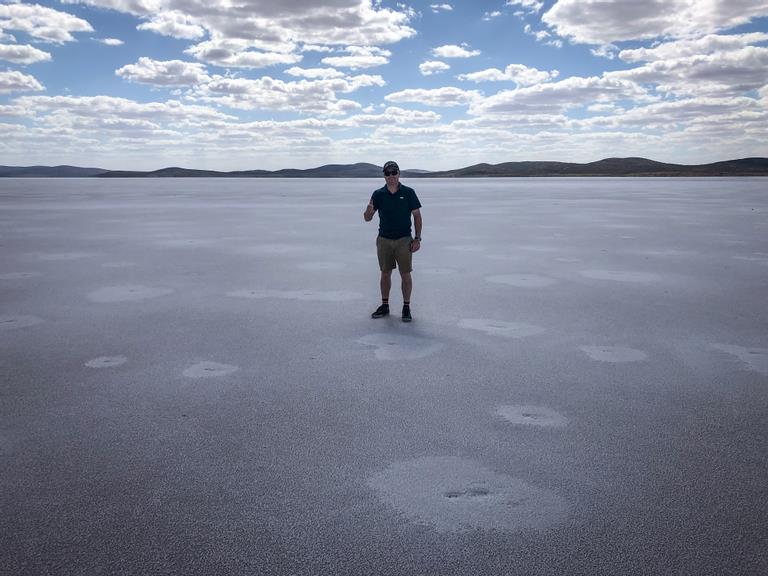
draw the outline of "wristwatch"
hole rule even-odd
[[[419,236],[417,236],[413,238],[413,240],[421,242],[421,237]]]

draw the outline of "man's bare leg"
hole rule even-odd
[[[390,292],[391,288],[391,280],[392,270],[387,271],[381,271],[380,286],[381,294],[383,302],[388,302]]]
[[[401,287],[403,298],[404,303],[410,303],[410,299],[412,290],[412,277],[410,272],[405,273],[401,272]]]

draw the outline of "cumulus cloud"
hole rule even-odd
[[[410,102],[422,104],[429,106],[446,107],[460,106],[469,104],[475,101],[481,97],[480,91],[468,91],[453,87],[443,87],[435,89],[408,89],[390,94],[384,97],[386,101],[393,102]]]
[[[389,63],[391,51],[371,46],[349,46],[344,51],[349,55],[345,56],[338,56],[326,57],[321,60],[322,63],[331,66],[355,69],[368,68],[380,66]]]
[[[620,51],[618,55],[621,60],[628,62],[645,62],[662,61],[692,56],[711,54],[717,52],[737,50],[747,46],[768,40],[768,34],[760,32],[743,34],[723,35],[709,34],[699,38],[679,40],[661,43],[649,48],[629,49]]]
[[[453,6],[449,4],[445,3],[441,4],[431,4],[430,6],[431,10],[435,13],[437,13],[441,11],[451,11],[453,10]]]
[[[249,41],[235,40],[210,40],[190,47],[185,52],[206,63],[224,67],[241,68],[261,68],[276,65],[295,64],[302,60],[302,54],[279,52],[266,52],[250,49]]]
[[[546,71],[540,70],[520,64],[510,64],[503,71],[493,68],[457,76],[458,79],[479,82],[511,81],[516,83],[519,86],[527,86],[549,81],[555,79],[559,74],[558,70]]]
[[[6,71],[0,73],[0,94],[6,94],[14,92],[19,92],[42,91],[44,88],[37,79],[30,75],[24,74],[18,71]]]
[[[543,2],[540,0],[507,0],[505,5],[514,7],[518,6],[526,10],[533,12],[539,12],[543,6]]]
[[[465,44],[460,45],[444,45],[433,49],[432,52],[433,56],[441,58],[467,58],[476,56],[482,53],[478,50],[472,50]]]
[[[11,4],[0,4],[0,30],[16,30],[24,32],[39,40],[59,44],[75,40],[71,33],[82,32],[92,32],[93,28],[88,22],[70,14],[35,4],[9,3]]]
[[[195,85],[209,80],[205,67],[201,64],[176,60],[166,61],[158,61],[145,57],[141,57],[136,64],[130,64],[122,67],[115,71],[115,74],[131,82],[161,86],[184,86]]]
[[[477,100],[470,106],[469,113],[478,115],[528,113],[561,113],[566,110],[595,103],[608,102],[624,99],[647,99],[647,92],[638,84],[629,80],[605,76],[601,77],[571,77],[557,82],[547,83],[500,92],[489,97]]]
[[[631,2],[596,0],[559,0],[542,16],[542,20],[556,31],[558,35],[569,38],[576,43],[604,45],[620,41],[669,37],[683,38],[726,30],[750,22],[753,18],[768,16],[768,0],[666,0],[662,2],[655,0],[635,0]]]
[[[342,114],[361,109],[360,104],[350,100],[339,99],[336,93],[350,93],[365,87],[385,85],[385,81],[379,76],[359,75],[342,78],[334,78],[288,82],[266,76],[256,79],[238,78],[215,76],[209,81],[195,88],[191,96],[202,101],[214,103],[237,109],[250,110],[254,109],[296,111],[306,113],[310,112],[322,114]]]
[[[120,46],[124,44],[122,40],[114,38],[104,38],[102,39],[97,39],[97,41],[105,45],[110,46]]]
[[[446,71],[446,70],[451,69],[449,65],[443,62],[439,61],[425,61],[419,65],[419,69],[422,75],[426,76]]]
[[[298,67],[292,67],[283,71],[290,76],[301,77],[313,79],[317,79],[340,78],[345,76],[344,73],[333,68],[316,68],[306,69]]]
[[[161,12],[151,17],[149,21],[141,24],[136,28],[139,30],[151,31],[159,34],[176,38],[193,40],[201,38],[205,35],[205,29],[194,21],[195,20],[186,14],[178,10],[173,10],[166,12]]]
[[[733,95],[745,93],[763,87],[768,81],[768,48],[749,46],[735,50],[654,61],[636,68],[606,73],[606,77],[628,80],[639,83],[655,84],[658,91],[680,95],[710,94]]]
[[[499,11],[493,11],[489,12],[485,12],[483,16],[483,20],[488,21],[501,16],[503,12]]]
[[[18,64],[26,65],[38,62],[46,61],[50,61],[51,57],[50,53],[40,50],[29,45],[18,45],[0,44],[0,60],[3,60]]]

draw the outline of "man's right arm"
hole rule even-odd
[[[372,196],[365,211],[363,215],[366,222],[371,221],[376,210],[375,206],[374,205],[373,198]]]

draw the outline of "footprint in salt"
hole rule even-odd
[[[551,408],[539,406],[521,405],[501,405],[496,408],[496,415],[513,424],[520,425],[546,427],[553,427],[557,428],[564,427],[568,424],[568,419]]]
[[[85,366],[93,368],[105,368],[116,367],[121,365],[128,361],[125,356],[105,356],[103,357],[99,357],[85,362]]]
[[[529,288],[545,287],[555,285],[558,281],[553,278],[532,274],[507,274],[503,275],[493,275],[485,278],[488,282],[508,285],[516,287]]]
[[[228,375],[239,370],[239,367],[232,365],[206,361],[205,361],[194,364],[183,371],[183,376],[191,378],[199,378],[220,377]]]
[[[412,522],[430,526],[441,533],[462,532],[479,529],[516,531],[543,530],[555,527],[567,519],[569,512],[569,502],[553,492],[530,484],[520,479],[498,473],[471,460],[447,456],[437,456],[397,462],[370,477],[367,482],[380,499]]]
[[[648,283],[657,281],[661,279],[660,275],[653,273],[634,271],[589,270],[584,270],[579,273],[588,278],[621,282],[638,283]]]
[[[338,302],[342,302],[350,300],[364,298],[361,293],[349,291],[288,290],[250,289],[252,290],[240,290],[229,292],[226,295],[230,297],[240,298],[263,299],[279,299],[305,301]]]
[[[489,319],[461,319],[458,324],[461,327],[481,331],[491,335],[515,338],[523,338],[544,333],[545,329],[538,326],[522,323],[518,323]]]
[[[747,366],[751,370],[768,376],[768,348],[753,348],[734,345],[718,344],[711,344],[711,348],[721,351],[736,357]]]
[[[148,287],[140,285],[125,285],[123,286],[113,286],[100,288],[87,294],[87,298],[95,302],[106,303],[132,301],[137,301],[165,296],[173,293],[174,289],[155,287]]]
[[[647,354],[643,351],[626,347],[614,346],[581,346],[580,349],[594,360],[604,362],[617,363],[641,361],[647,359]]]
[[[406,360],[423,358],[435,354],[445,347],[442,343],[431,341],[425,338],[397,333],[378,333],[365,336],[357,340],[361,344],[375,347],[375,355],[378,360]]]
[[[19,329],[29,327],[43,323],[45,321],[37,316],[29,315],[0,315],[0,331],[5,331]]]

